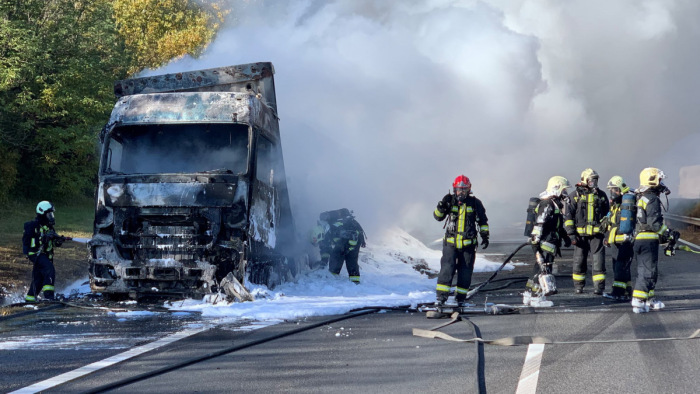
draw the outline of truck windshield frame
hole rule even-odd
[[[169,174],[197,174],[202,173],[222,175],[244,175],[248,173],[251,135],[249,126],[244,124],[217,124],[174,123],[170,124],[127,124],[118,126],[110,133],[105,145],[101,169],[101,175],[146,175]]]

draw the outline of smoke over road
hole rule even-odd
[[[606,1],[602,0],[550,1],[458,1],[442,0],[411,2],[359,0],[299,1],[232,1],[230,20],[200,59],[182,58],[149,75],[269,60],[275,65],[280,124],[290,190],[300,226],[308,225],[319,211],[343,207],[352,208],[370,235],[381,227],[395,224],[428,238],[440,236],[441,228],[431,217],[436,202],[447,192],[455,176],[463,173],[472,179],[474,193],[484,202],[495,236],[506,227],[524,220],[528,197],[540,193],[551,175],[563,175],[575,184],[582,170],[591,166],[601,174],[601,185],[617,173],[636,187],[640,169],[655,165],[667,172],[669,186],[676,190],[679,166],[698,163],[695,155],[688,155],[687,146],[700,140],[696,127],[700,113],[694,108],[700,80],[695,76],[700,38],[700,3],[688,1]]]

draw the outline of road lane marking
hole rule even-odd
[[[529,344],[525,360],[516,392],[516,394],[532,394],[536,393],[541,361],[545,344]]]
[[[210,329],[213,326],[206,325],[196,328],[184,330],[165,337],[142,346],[131,349],[127,351],[105,359],[82,367],[77,369],[54,377],[11,392],[10,394],[15,394],[36,393],[54,387],[99,370],[167,345],[177,341]]]

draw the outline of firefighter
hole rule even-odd
[[[53,205],[47,201],[40,201],[36,207],[36,218],[33,220],[24,224],[23,245],[23,252],[33,264],[32,279],[29,289],[25,298],[25,302],[36,302],[38,294],[43,291],[43,297],[47,300],[54,300],[54,294],[55,271],[53,263],[54,248],[61,246],[64,239],[56,234],[54,228],[55,221],[54,214],[55,210]]]
[[[477,244],[477,232],[481,237],[481,243],[483,250],[489,246],[489,230],[488,221],[484,207],[481,201],[471,194],[471,182],[466,176],[460,175],[453,181],[453,188],[454,194],[449,193],[438,203],[434,213],[434,218],[439,221],[448,220],[446,224],[446,231],[443,241],[443,247],[440,270],[437,282],[436,291],[437,296],[436,307],[442,307],[447,300],[455,273],[457,273],[457,283],[455,299],[460,307],[464,305],[470,284],[473,271]]]
[[[556,283],[552,274],[552,266],[556,255],[560,255],[560,248],[563,244],[567,247],[571,245],[571,241],[564,228],[564,214],[568,205],[567,188],[571,187],[569,181],[561,176],[553,176],[548,181],[546,190],[539,195],[540,201],[535,209],[535,221],[530,240],[538,264],[534,266],[533,277],[526,282],[527,289],[524,295],[524,300],[526,304],[534,296],[556,294]],[[545,289],[540,286],[540,282],[545,282]],[[544,277],[544,281],[539,279]]]
[[[624,227],[634,230],[634,215],[635,205],[631,204],[635,202],[634,192],[626,184],[622,177],[616,175],[611,178],[607,184],[607,188],[610,194],[610,211],[608,223],[608,231],[605,242],[605,246],[614,247],[616,253],[612,260],[614,279],[612,287],[612,292],[605,296],[620,301],[629,301],[631,296],[632,286],[630,268],[633,257],[633,234]],[[623,207],[623,196],[628,195],[629,199],[626,198],[624,209],[629,211],[629,215],[622,215]],[[621,227],[622,219],[631,223],[625,223]]]
[[[360,273],[358,261],[360,247],[366,247],[366,235],[360,224],[356,221],[350,210],[344,208],[339,210],[326,212],[326,214],[331,213],[338,213],[335,215],[328,215],[329,223],[329,230],[324,239],[329,238],[330,244],[327,240],[325,245],[329,245],[330,249],[329,256],[329,271],[334,275],[338,276],[344,263],[349,276],[350,281],[356,284],[360,284]],[[322,214],[322,220],[327,218]]]
[[[634,257],[637,262],[637,275],[631,304],[635,313],[642,313],[663,308],[665,305],[655,297],[655,288],[658,276],[658,250],[660,243],[664,243],[678,238],[678,232],[671,230],[664,224],[662,212],[662,205],[659,197],[661,193],[667,194],[671,193],[662,181],[665,177],[663,171],[650,167],[640,171],[640,186],[637,192],[637,210],[634,245]]]
[[[573,261],[573,279],[575,293],[579,294],[583,292],[587,270],[587,259],[590,252],[592,256],[592,278],[594,285],[594,294],[602,296],[605,288],[605,250],[603,246],[605,227],[601,222],[607,215],[609,211],[609,202],[606,194],[598,188],[599,173],[589,168],[583,171],[581,175],[581,181],[576,185],[576,189],[569,201],[569,206],[565,216],[565,230],[575,246]]]

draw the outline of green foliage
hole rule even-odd
[[[89,236],[92,232],[94,216],[94,200],[84,197],[64,204],[55,204],[56,210],[55,214],[57,231],[63,235],[85,237]],[[21,235],[24,223],[35,218],[35,207],[39,201],[24,201],[22,202],[13,202],[6,204],[0,206],[0,239],[17,234]],[[0,245],[8,245],[0,240]]]
[[[130,71],[136,71],[142,67],[155,68],[160,66],[174,58],[180,57],[186,54],[198,55],[213,37],[226,13],[219,2],[210,2],[208,8],[202,8],[198,3],[186,0],[114,0],[114,6],[116,21],[119,33],[124,40],[128,49],[136,59],[134,67]]]
[[[93,195],[97,168],[97,133],[107,120],[114,103],[113,82],[145,68],[158,66],[171,58],[188,53],[194,54],[210,41],[224,15],[217,4],[204,9],[194,0],[150,0],[146,1],[106,0],[0,0],[0,201],[17,198],[68,200],[76,196]]]

